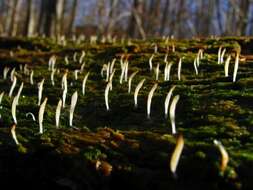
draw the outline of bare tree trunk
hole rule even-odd
[[[216,11],[217,17],[218,27],[220,30],[220,34],[223,34],[224,33],[224,29],[222,21],[221,10],[222,12],[220,5],[220,0],[216,0]]]
[[[74,0],[72,6],[70,16],[69,24],[67,29],[68,31],[67,33],[69,37],[71,34],[73,34],[74,31],[73,30],[74,22],[76,14],[76,12],[78,4],[78,0]]]
[[[25,26],[26,26],[25,29],[25,35],[29,37],[33,36],[34,35],[35,19],[35,15],[34,4],[33,0],[27,0],[27,16]]]
[[[53,37],[55,33],[54,31],[55,31],[56,14],[56,1],[48,0],[44,0],[42,1],[46,1],[45,19],[44,28],[44,33],[46,36]]]
[[[159,32],[161,36],[163,33],[164,33],[168,18],[169,20],[170,18],[168,17],[170,2],[170,0],[166,0],[165,6],[163,10],[162,19],[161,21],[160,32]]]
[[[11,20],[10,24],[9,33],[10,36],[16,36],[17,32],[18,25],[19,15],[21,5],[21,1],[19,0],[15,0],[12,8]]]
[[[55,9],[56,8],[55,12],[56,10],[55,17],[55,35],[58,39],[59,35],[60,37],[62,33],[62,19],[65,2],[64,0],[56,0],[56,4],[55,7],[56,5]]]
[[[241,0],[240,3],[240,18],[238,24],[239,25],[238,28],[240,28],[240,33],[237,34],[239,35],[246,35],[247,33],[247,27],[249,14],[250,6],[250,1],[248,0]]]
[[[128,35],[132,37],[137,37],[141,36],[144,39],[146,36],[145,32],[143,28],[142,17],[143,19],[144,4],[144,0],[135,0],[133,1],[132,10],[132,16],[130,18],[128,26]]]
[[[107,35],[111,35],[114,25],[113,27],[114,24],[114,21],[116,17],[116,15],[115,14],[118,3],[118,0],[110,0],[110,9],[108,17],[109,22],[108,20],[108,26],[106,30]]]

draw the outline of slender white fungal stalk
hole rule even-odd
[[[85,89],[87,80],[90,73],[89,71],[85,76],[82,83],[82,94],[85,95]]]
[[[154,53],[157,53],[158,52],[158,48],[157,44],[154,44]]]
[[[28,76],[29,74],[29,69],[27,68],[28,66],[26,63],[24,66],[24,74]]]
[[[231,58],[231,55],[229,55],[226,60],[225,63],[224,67],[225,77],[228,77],[229,75],[229,66]]]
[[[159,79],[159,63],[158,63],[156,68],[155,71],[156,77],[156,81],[160,80]]]
[[[54,76],[56,71],[56,69],[52,69],[50,77],[52,86],[56,85],[55,84],[54,80]]]
[[[77,70],[74,70],[74,76],[75,80],[78,80],[78,74],[79,70],[75,69]]]
[[[82,51],[82,53],[79,59],[79,63],[81,64],[82,63],[84,58],[86,54],[85,51]]]
[[[115,58],[114,58],[111,63],[110,68],[110,75],[113,71],[116,60]]]
[[[221,62],[221,56],[222,46],[220,46],[218,52],[218,64],[222,63]]]
[[[63,108],[65,108],[65,105],[67,93],[67,89],[64,89],[63,92],[62,98],[63,104]]]
[[[177,95],[173,98],[170,108],[170,118],[172,129],[172,134],[176,134],[176,130],[175,119],[175,112],[177,103],[180,97],[181,96]]]
[[[124,76],[125,71],[124,73],[125,67],[125,62],[124,62],[122,67],[121,68],[120,82],[120,84],[122,84]]]
[[[111,82],[110,91],[112,91],[112,83],[113,79],[116,69],[113,69],[113,71],[110,76],[109,80],[110,84]]]
[[[48,98],[46,97],[41,105],[40,105],[38,117],[39,123],[39,133],[42,134],[43,134],[43,121],[45,108]]]
[[[222,157],[221,159],[220,168],[221,172],[223,173],[225,170],[229,161],[229,156],[226,150],[220,141],[216,140],[213,141],[216,146],[218,147]]]
[[[167,81],[167,77],[168,73],[167,75],[168,68],[168,64],[169,64],[167,61],[164,69],[164,81]]]
[[[156,84],[154,84],[148,95],[147,104],[147,118],[150,119],[151,105],[153,95],[158,86],[157,82]]]
[[[237,73],[239,65],[239,53],[236,54],[234,69],[233,76],[233,82],[237,81],[236,80]]]
[[[16,113],[16,109],[18,98],[19,97],[15,96],[12,102],[12,106],[11,110],[13,119],[15,124],[17,124]]]
[[[139,71],[136,71],[132,73],[129,78],[128,83],[128,92],[130,95],[131,91],[131,84],[132,80],[134,77]]]
[[[80,73],[83,73],[85,65],[85,61],[84,64],[83,62],[80,68]]]
[[[167,63],[168,53],[167,53],[164,58],[164,62]]]
[[[19,100],[21,93],[22,92],[24,83],[22,82],[19,88],[17,95],[17,106],[19,104]]]
[[[177,86],[172,86],[167,95],[165,101],[164,106],[165,110],[164,114],[165,112],[165,118],[167,118],[168,114],[168,110],[171,97],[173,92],[176,87]]]
[[[15,73],[16,68],[14,67],[11,72],[10,77],[11,81],[15,80],[14,79]]]
[[[65,59],[65,64],[68,65],[69,63],[69,61],[68,56],[65,56],[64,61]]]
[[[33,77],[34,73],[33,69],[32,71],[31,69],[30,78],[30,84],[33,85],[34,83]]]
[[[4,94],[4,93],[3,91],[0,95],[0,104],[1,104]]]
[[[178,79],[180,82],[181,78],[181,71],[182,59],[180,57],[178,64]]]
[[[220,62],[222,65],[224,61],[225,51],[226,53],[226,48],[224,48],[221,54],[220,61]]]
[[[76,51],[73,55],[73,61],[76,62],[77,60],[77,53]]]
[[[125,56],[126,55],[122,54],[120,59],[121,71],[123,68],[124,62],[124,58]]]
[[[58,102],[56,110],[55,118],[56,124],[56,128],[59,128],[59,124],[61,111],[62,105],[62,101],[61,98]]]
[[[196,57],[195,60],[196,58],[196,64],[198,68],[200,64],[200,58],[198,53]]]
[[[34,114],[30,112],[28,112],[27,114],[26,112],[26,117],[28,117],[30,115],[32,117],[33,121],[36,121]]]
[[[126,61],[124,71],[124,78],[125,82],[127,82],[128,76],[128,67],[129,63],[127,59]]]
[[[17,79],[15,75],[14,77],[11,88],[10,89],[9,93],[9,97],[11,97],[14,89],[16,85]]]
[[[167,75],[166,80],[169,81],[170,79],[170,75],[172,64],[173,63],[169,63],[167,67]]]
[[[150,72],[152,69],[152,63],[154,56],[154,55],[153,53],[149,60],[149,62]]]
[[[72,96],[71,99],[70,111],[69,120],[69,124],[71,128],[73,125],[73,116],[74,112],[78,97],[78,95],[77,91],[75,91]]]
[[[63,76],[62,79],[62,83],[61,81],[62,87],[62,89],[67,89],[67,76],[68,72],[66,71]]]
[[[179,134],[177,138],[176,145],[171,157],[170,162],[170,169],[172,173],[174,178],[176,178],[177,177],[176,172],[177,167],[180,157],[181,156],[184,145],[184,141],[183,136],[182,134]]]
[[[39,83],[38,84],[38,105],[42,104],[41,103],[43,88],[43,87],[45,79],[43,78],[41,82]]]
[[[101,76],[103,79],[104,75],[104,71],[107,71],[107,64],[103,64],[103,66],[101,70]]]
[[[135,89],[134,96],[134,104],[137,109],[138,104],[137,100],[138,96],[138,94],[146,79],[145,78],[141,80],[138,84]]]
[[[3,71],[3,79],[6,80],[8,72],[9,72],[10,68],[9,67],[5,67]]]
[[[105,89],[105,103],[107,111],[109,111],[109,90],[111,87],[112,83],[110,82],[108,82]]]
[[[198,70],[196,57],[194,60],[194,67],[196,75],[198,75]]]
[[[109,80],[110,72],[110,62],[108,62],[106,73],[106,82],[110,81]]]
[[[198,53],[200,60],[203,59],[203,49],[199,49]]]
[[[18,142],[15,130],[16,128],[16,124],[13,124],[11,127],[11,134],[13,139],[17,146],[18,144],[19,146],[19,142]]]

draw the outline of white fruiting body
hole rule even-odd
[[[67,76],[68,72],[65,72],[62,78],[61,85],[62,85],[62,89],[67,89]]]
[[[113,69],[113,71],[110,76],[109,81],[111,83],[110,90],[111,92],[112,88],[112,83],[113,79],[116,69]]]
[[[165,116],[166,119],[168,115],[168,110],[171,97],[174,90],[176,86],[172,86],[167,95],[165,99],[164,107],[165,109],[164,108],[165,112],[164,110]]]
[[[176,134],[176,130],[175,119],[175,112],[177,103],[180,97],[181,96],[177,95],[173,98],[170,108],[170,118],[172,129],[172,134]]]
[[[107,71],[107,64],[103,64],[103,66],[101,70],[101,77],[104,77],[104,71]]]
[[[43,88],[43,87],[45,79],[43,77],[42,81],[38,84],[38,105],[42,104],[41,103]]]
[[[78,74],[79,70],[75,69],[77,70],[74,70],[74,76],[75,80],[78,80]]]
[[[15,75],[14,77],[11,88],[10,89],[9,93],[9,97],[11,97],[14,89],[16,85],[17,79]]]
[[[239,65],[239,53],[236,54],[234,69],[233,76],[233,82],[235,82],[236,81],[237,73]]]
[[[125,82],[127,82],[128,76],[128,67],[129,63],[127,60],[125,64],[124,74],[124,78]]]
[[[3,79],[5,80],[7,77],[7,75],[10,69],[9,67],[5,67],[3,71]]]
[[[15,73],[16,68],[14,67],[11,72],[10,77],[11,81],[15,80],[14,79]]]
[[[194,60],[194,67],[196,75],[198,75],[198,70],[196,57]]]
[[[56,124],[56,128],[58,128],[59,127],[60,117],[62,105],[62,101],[61,98],[58,102],[56,110],[55,118]]]
[[[157,82],[156,84],[154,84],[148,95],[147,104],[147,118],[150,118],[151,106],[152,98],[154,93],[158,86]]]
[[[27,114],[26,112],[26,117],[28,117],[30,115],[32,117],[33,121],[36,121],[34,114],[30,112],[28,112]]]
[[[56,85],[55,84],[54,80],[54,76],[56,71],[56,69],[52,69],[50,77],[52,86]]]
[[[82,94],[85,95],[85,89],[87,80],[90,73],[89,71],[85,76],[82,83]]]
[[[67,89],[64,89],[63,92],[62,98],[63,104],[63,108],[65,108],[65,105],[67,93]]]
[[[137,100],[138,96],[138,94],[146,79],[142,79],[138,84],[135,89],[134,96],[134,104],[137,109],[138,104]]]
[[[71,99],[70,111],[68,112],[70,112],[69,119],[69,124],[71,128],[73,125],[73,116],[74,112],[78,97],[78,95],[77,91],[75,91],[72,96]]]
[[[86,54],[85,55],[85,51],[82,51],[82,53],[79,59],[79,63],[81,64],[82,63],[84,58]]]
[[[131,84],[132,80],[134,77],[139,71],[136,71],[132,73],[129,78],[128,83],[128,93],[131,93]]]
[[[65,59],[65,64],[68,65],[69,63],[68,56],[65,56],[64,61]]]
[[[107,66],[106,73],[106,82],[110,81],[109,80],[110,72],[110,63],[109,61]]]
[[[110,75],[113,71],[116,60],[115,58],[114,58],[111,63],[110,68]]]
[[[149,66],[151,72],[152,69],[152,61],[154,57],[154,55],[153,53],[149,60]]]
[[[105,103],[107,111],[110,109],[109,106],[109,89],[110,89],[112,84],[110,83],[112,82],[108,82],[105,89]]]
[[[83,63],[82,64],[79,71],[81,73],[83,73],[85,65],[85,62]]]
[[[160,80],[159,79],[159,63],[158,63],[156,68],[155,71],[156,77],[156,81]]]
[[[222,173],[224,172],[226,168],[229,161],[229,156],[226,150],[220,141],[216,140],[214,140],[214,144],[218,147],[222,157],[221,160],[220,169]]]
[[[222,65],[224,61],[225,51],[226,53],[226,48],[224,48],[221,54],[220,61],[220,62]]]
[[[19,88],[17,95],[17,106],[19,104],[19,100],[21,93],[22,92],[24,83],[22,82]]]
[[[0,104],[1,104],[4,94],[4,93],[3,91],[0,95]]]
[[[46,97],[41,105],[40,105],[38,117],[39,125],[39,133],[42,134],[43,134],[43,121],[45,108],[48,98]]]
[[[228,77],[229,75],[229,66],[231,58],[231,55],[229,55],[226,60],[225,63],[224,67],[225,77]]]
[[[178,64],[178,79],[180,82],[181,78],[181,71],[182,59],[180,57]]]
[[[167,66],[167,70],[166,75],[167,73],[166,80],[167,81],[171,80],[170,79],[170,75],[172,64],[173,63],[169,63]]]
[[[222,63],[221,62],[221,56],[222,46],[220,46],[218,52],[218,64]]]
[[[19,143],[17,139],[15,130],[16,128],[16,124],[13,124],[11,127],[11,134],[13,139],[17,146],[18,144],[19,146]]]
[[[33,78],[34,72],[35,71],[31,70],[30,77],[30,84],[33,85],[34,83]]]
[[[182,135],[180,134],[177,138],[176,145],[171,157],[170,164],[170,169],[174,177],[176,177],[176,171],[179,160],[182,153],[182,152],[184,145],[184,140]]]
[[[15,96],[12,102],[12,106],[11,110],[13,119],[15,124],[17,124],[16,113],[16,109],[18,98],[19,97]]]

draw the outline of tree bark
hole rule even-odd
[[[21,1],[19,0],[15,0],[12,8],[11,20],[10,24],[9,33],[10,36],[16,36],[17,34],[18,24],[19,18],[19,14],[21,6]]]
[[[168,17],[170,2],[170,0],[166,0],[165,7],[164,7],[161,21],[160,32],[159,31],[160,35],[164,35],[162,34],[164,33],[168,18],[169,20],[170,18]]]
[[[35,19],[35,15],[34,4],[33,0],[27,0],[27,16],[25,26],[26,26],[25,29],[25,35],[29,37],[33,36],[34,35]]]
[[[73,29],[74,23],[74,21],[76,16],[76,12],[78,4],[78,0],[74,0],[72,5],[71,10],[69,22],[68,29],[67,28],[68,32],[67,31],[68,36],[69,36],[74,33],[74,27]]]

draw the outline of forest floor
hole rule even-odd
[[[1,117],[0,124],[0,185],[11,187],[18,185],[27,189],[44,189],[48,188],[61,189],[137,189],[142,190],[161,189],[204,189],[208,190],[229,189],[253,189],[253,86],[253,39],[247,38],[198,39],[188,40],[170,40],[166,43],[161,39],[157,39],[145,41],[133,40],[129,43],[102,43],[92,44],[88,41],[78,44],[69,41],[67,46],[57,45],[50,39],[0,38],[0,92],[4,92],[0,110]],[[177,178],[173,177],[170,170],[170,159],[175,147],[176,137],[172,135],[170,119],[164,117],[164,100],[172,85],[176,85],[173,95],[180,95],[176,110],[176,130],[184,136],[184,147],[176,170]],[[115,58],[116,71],[113,80],[113,89],[109,93],[109,99],[110,111],[106,110],[104,94],[106,86],[105,77],[101,77],[102,66]],[[62,95],[61,78],[68,68],[68,91],[66,101],[66,107],[62,108],[59,128],[55,128],[55,112],[57,104]],[[17,125],[16,130],[17,138],[20,144],[16,145],[10,133],[10,128],[13,122],[11,108],[14,95],[17,94],[21,81],[25,84],[17,108]],[[38,84],[43,78],[45,79],[42,102],[46,96],[48,100],[46,105],[43,124],[44,134],[39,134],[38,113]],[[128,83],[124,81],[121,85],[119,81],[121,70],[120,59],[123,54],[127,56],[129,62],[128,77],[135,71],[139,71],[132,81],[132,92],[128,94]],[[232,54],[228,77],[224,77],[224,64],[217,64],[217,54],[220,46],[227,49],[225,56]],[[213,144],[215,139],[221,142],[229,154],[229,162],[224,172],[220,171],[221,154],[218,148]],[[78,97],[73,120],[74,127],[69,127],[69,109],[72,95],[77,89]],[[53,87],[50,80],[51,71],[48,70],[48,61],[53,54],[57,57],[56,64],[55,84]],[[146,110],[148,93],[156,82],[158,87],[153,95],[150,118],[147,118]],[[170,81],[164,81],[165,54],[169,54],[167,60],[172,63]],[[236,50],[241,52],[238,72],[236,82],[232,82]],[[11,87],[10,73],[15,66],[17,85],[11,97],[7,96]],[[138,108],[134,107],[134,90],[136,86],[144,78],[146,79],[138,97]],[[204,55],[198,68],[198,75],[196,75],[193,62],[200,48],[204,50]],[[155,72],[149,70],[149,58],[154,54],[153,65],[154,70],[159,62],[160,66],[159,81],[155,80]],[[78,79],[74,79],[74,71],[80,69],[81,65],[78,61],[83,50],[86,54],[83,60],[85,64],[83,72],[78,74]],[[82,93],[82,81],[87,72],[91,72],[87,80],[85,96]],[[30,74],[24,73],[24,67],[34,71],[34,84],[30,85]],[[180,82],[177,75],[179,58],[183,58]],[[3,79],[3,71],[5,67],[11,67],[6,79]],[[29,111],[35,115],[36,121],[26,115]],[[159,48],[154,52],[154,43]],[[174,43],[175,53],[171,50]],[[69,64],[64,60],[68,56]]]

